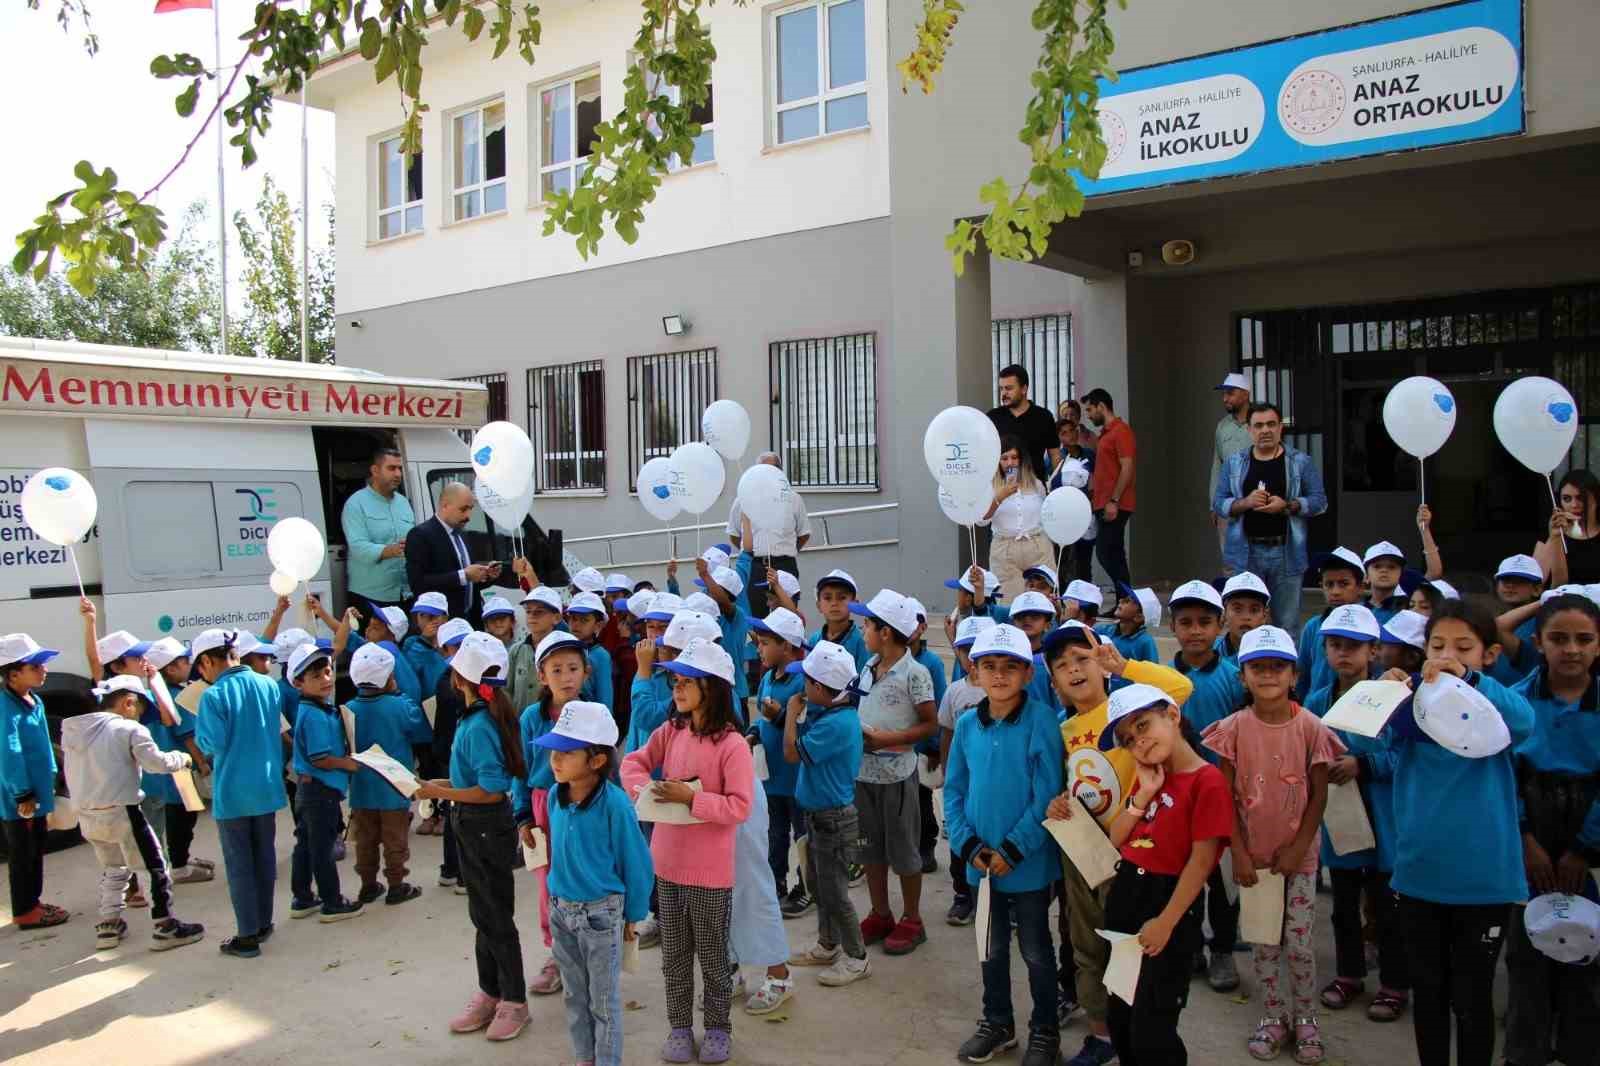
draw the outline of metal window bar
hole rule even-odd
[[[503,421],[508,419],[508,408],[507,375],[503,373],[488,373],[490,374],[458,376],[450,380],[480,383],[486,385],[488,392],[488,421]],[[464,443],[470,444],[476,430],[456,430],[457,434]]]
[[[648,459],[668,455],[681,444],[701,440],[700,415],[718,394],[717,349],[711,348],[628,358],[626,363],[629,416],[629,492],[636,492],[638,470]]]
[[[781,455],[789,482],[799,487],[841,487],[875,489],[879,484],[876,426],[876,376],[875,333],[780,341],[769,345],[770,429],[774,449]]]
[[[1052,314],[1025,318],[997,319],[991,322],[993,371],[993,404],[998,404],[998,376],[1001,369],[1014,364],[1022,365],[1028,372],[1030,381],[1029,396],[1031,402],[1056,415],[1061,404],[1074,396],[1070,315]]]
[[[527,428],[535,450],[535,492],[604,490],[604,449],[603,366],[599,359],[561,365],[530,368],[527,372]]]

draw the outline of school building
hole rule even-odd
[[[1027,172],[1017,137],[1039,41],[1025,3],[968,4],[934,94],[902,91],[894,64],[913,47],[917,0],[811,0],[709,9],[718,58],[694,161],[667,176],[632,246],[611,235],[587,262],[566,235],[541,236],[544,194],[576,180],[593,126],[618,108],[639,8],[622,0],[550,0],[534,67],[439,26],[427,48],[423,152],[406,167],[397,151],[398,98],[355,53],[327,61],[309,86],[309,102],[338,116],[338,361],[387,373],[482,379],[537,447],[535,517],[587,562],[649,571],[668,541],[632,495],[638,466],[699,435],[698,414],[714,398],[738,399],[753,416],[751,451],[776,450],[814,518],[805,574],[844,565],[867,589],[889,584],[939,606],[966,536],[942,517],[921,448],[928,419],[950,403],[991,406],[995,368],[1017,360],[1034,370],[1036,403],[1106,387],[1139,435],[1138,504],[1129,539],[1136,578],[1172,581],[1217,572],[1216,540],[1205,516],[1211,433],[1221,410],[1212,386],[1237,368],[1286,412],[1294,444],[1318,456],[1329,491],[1329,515],[1312,523],[1315,547],[1392,539],[1416,551],[1417,465],[1390,446],[1379,416],[1387,385],[1418,372],[1446,381],[1461,405],[1455,435],[1427,469],[1427,494],[1451,577],[1482,571],[1539,536],[1549,491],[1496,445],[1489,410],[1506,380],[1536,372],[1565,381],[1585,414],[1572,462],[1589,466],[1591,354],[1600,350],[1600,268],[1593,260],[1600,125],[1591,43],[1600,37],[1600,7],[1587,0],[1476,0],[1441,6],[1393,0],[1239,0],[1226,6],[1135,0],[1114,15],[1120,76],[1101,100],[1109,157],[1081,218],[1060,224],[1042,261],[1022,265],[979,254],[957,278],[942,242],[957,220],[979,215],[981,185]],[[700,522],[724,521],[739,471],[731,468],[723,498]]]

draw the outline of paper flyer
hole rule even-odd
[[[181,797],[185,810],[192,813],[204,810],[204,804],[200,796],[190,769],[186,768],[175,772],[172,776],[175,785]]]
[[[1143,951],[1136,934],[1101,930],[1097,930],[1097,934],[1111,943],[1111,955],[1103,980],[1106,991],[1131,1006],[1134,1001],[1142,967]]]
[[[1334,854],[1344,855],[1375,848],[1377,841],[1357,782],[1351,781],[1337,785],[1330,784],[1324,815],[1324,827]]]
[[[531,872],[548,866],[549,858],[547,838],[544,830],[536,825],[529,830],[533,840],[533,844],[531,848],[524,844],[523,851],[525,868]]]
[[[179,706],[193,714],[198,715],[201,698],[210,686],[204,681],[196,680],[183,689],[176,701]]]
[[[1323,720],[1327,726],[1369,737],[1378,737],[1394,711],[1411,693],[1409,685],[1399,681],[1368,680],[1357,683],[1329,709]]]
[[[689,807],[678,803],[665,803],[657,799],[653,792],[652,783],[648,783],[640,790],[635,805],[637,817],[642,821],[681,825],[702,824],[703,820],[693,815]],[[699,780],[688,782],[693,791],[700,792],[702,787]]]
[[[432,696],[422,701],[422,709],[430,728],[434,727],[436,718],[437,708],[437,696]]]
[[[974,925],[977,956],[980,964],[987,962],[990,954],[990,937],[992,894],[991,875],[987,871],[979,883],[978,888]]]
[[[1239,932],[1239,939],[1247,943],[1275,946],[1281,943],[1285,901],[1285,879],[1281,874],[1268,870],[1256,870],[1257,882],[1251,886],[1240,886],[1241,910]]]
[[[415,775],[406,767],[391,757],[375,744],[364,751],[355,753],[351,757],[383,778],[403,796],[409,799],[414,795],[420,784]]]
[[[1046,819],[1043,824],[1091,889],[1096,888],[1113,878],[1120,856],[1094,818],[1088,814],[1086,808],[1081,810],[1070,819]]]

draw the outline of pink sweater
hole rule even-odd
[[[621,768],[622,785],[632,799],[651,781],[651,773],[659,766],[665,780],[699,779],[701,786],[690,808],[693,815],[703,820],[702,824],[684,825],[656,823],[651,840],[651,850],[657,876],[677,884],[726,889],[734,885],[736,828],[750,815],[754,783],[753,763],[748,743],[731,729],[715,740],[696,735],[688,727],[676,728],[670,721],[654,731],[645,746],[624,757]]]

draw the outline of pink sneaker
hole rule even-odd
[[[562,991],[563,985],[561,974],[556,960],[552,957],[545,962],[536,978],[528,986],[528,991],[535,995],[551,995]]]
[[[495,1010],[493,1019],[485,1035],[490,1041],[509,1041],[519,1036],[529,1023],[530,1019],[526,1003],[517,1003],[509,1001],[502,1001]]]
[[[488,1025],[495,1017],[500,1001],[477,989],[461,1013],[451,1021],[449,1027],[452,1032],[460,1034],[476,1032]]]

